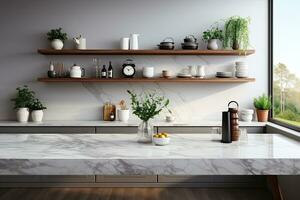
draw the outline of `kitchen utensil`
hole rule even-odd
[[[154,67],[144,67],[143,70],[143,77],[149,78],[153,78],[154,76]]]
[[[123,37],[122,39],[121,37],[120,46],[122,50],[129,50],[130,40],[131,39],[127,37]]]
[[[163,70],[162,73],[163,78],[170,78],[171,77],[171,73],[167,70]]]
[[[115,105],[112,104],[108,102],[104,104],[103,109],[103,120],[106,121],[111,121],[111,113],[115,113],[116,109]]]
[[[50,69],[47,74],[49,78],[55,78],[56,76],[56,72],[54,70],[50,71]]]
[[[184,43],[196,43],[197,41],[197,39],[193,36],[195,35],[189,35],[184,38]]]
[[[169,144],[170,142],[170,138],[169,137],[167,138],[155,138],[154,136],[153,141],[153,143],[158,146],[164,146]]]
[[[230,143],[232,142],[231,137],[230,119],[230,112],[226,111],[225,111],[223,112],[222,113],[222,138],[221,142],[224,143]]]
[[[140,35],[138,34],[131,34],[130,41],[130,49],[134,50],[138,50],[139,49],[139,45],[138,38]]]
[[[80,49],[81,50],[86,49],[86,38],[83,38],[81,35],[78,37],[73,38],[74,43],[75,41],[76,49]]]
[[[238,141],[239,139],[240,134],[239,125],[239,119],[238,112],[239,104],[235,101],[230,101],[228,104],[228,110],[230,114],[230,124],[231,136],[231,140],[234,141]],[[235,109],[234,107],[230,107],[231,104],[235,104],[236,105]]]
[[[175,46],[174,39],[172,37],[168,37],[166,38],[158,45],[159,49],[166,50],[173,50]]]
[[[85,69],[83,67],[77,66],[75,63],[71,68],[70,73],[70,77],[73,78],[81,78],[85,76]]]
[[[196,77],[203,78],[205,78],[205,66],[203,65],[198,65],[197,68],[197,72]]]

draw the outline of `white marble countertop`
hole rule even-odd
[[[138,126],[140,122],[138,121],[131,121],[127,122],[115,121],[112,122],[108,121],[47,121],[39,123],[30,122],[26,123],[21,123],[14,121],[0,121],[0,127],[3,126],[29,126],[27,127],[34,126],[82,126],[80,127],[89,126],[117,126],[115,127],[122,126]],[[177,121],[169,123],[170,122],[160,121],[153,121],[153,125],[156,126],[221,126],[221,121],[207,121],[203,120],[201,121]],[[240,126],[264,126],[267,124],[263,122],[245,122],[241,121],[239,122]]]
[[[247,140],[225,144],[212,139],[212,134],[177,134],[171,135],[171,143],[167,146],[155,146],[151,144],[141,144],[136,142],[136,136],[132,134],[107,134],[105,135],[85,134],[0,134],[0,174],[3,175],[151,175],[155,174],[164,175],[257,175],[280,174],[300,175],[300,142],[279,134],[249,134]]]

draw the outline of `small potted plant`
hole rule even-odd
[[[141,94],[138,95],[133,92],[128,90],[127,92],[130,94],[131,98],[131,103],[132,109],[134,114],[139,117],[142,121],[138,128],[138,142],[144,143],[148,143],[152,142],[153,128],[154,127],[150,124],[149,120],[154,118],[157,115],[164,109],[169,105],[169,100],[162,96],[157,95],[157,93],[153,92],[145,92]]]
[[[118,116],[119,120],[123,122],[127,122],[129,119],[129,115],[130,113],[128,107],[126,105],[125,101],[123,100],[118,104],[120,105],[120,109],[118,111]]]
[[[51,47],[56,50],[61,50],[63,48],[64,44],[64,43],[68,38],[67,39],[67,34],[63,32],[62,33],[62,28],[57,28],[59,29],[51,29],[47,34],[49,42],[50,40],[51,42]]]
[[[33,122],[42,122],[43,116],[43,110],[47,109],[46,108],[40,101],[40,100],[36,98],[36,99],[33,100],[29,106],[29,107],[31,111],[31,117]]]
[[[20,122],[28,122],[29,116],[29,107],[32,102],[34,98],[34,92],[30,90],[28,86],[24,85],[26,86],[16,88],[17,92],[17,97],[11,100],[13,101],[15,105],[14,108],[17,109],[16,116],[17,114],[17,120]]]
[[[237,16],[233,16],[228,19],[225,23],[224,37],[223,44],[224,48],[230,48],[236,50],[243,49],[241,50],[246,50],[249,46],[249,30],[250,18],[244,18]]]
[[[259,98],[254,98],[254,105],[256,109],[258,121],[261,122],[266,122],[268,121],[268,117],[269,111],[271,108],[272,107],[271,98],[264,94],[263,95],[258,97]]]
[[[204,31],[202,37],[203,41],[207,42],[207,49],[211,50],[215,50],[219,49],[218,42],[218,40],[221,41],[223,40],[223,31],[221,30],[217,27],[212,27],[211,29]]]

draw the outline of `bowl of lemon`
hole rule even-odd
[[[170,138],[168,133],[162,132],[163,133],[158,133],[153,135],[153,143],[156,145],[161,146],[168,145],[170,142]]]

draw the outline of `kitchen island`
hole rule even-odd
[[[210,134],[171,134],[171,143],[167,146],[155,146],[152,144],[141,144],[136,142],[136,136],[132,134],[28,134],[0,134],[0,175],[300,175],[300,142],[279,134],[249,134],[247,139],[229,144],[223,144]]]

